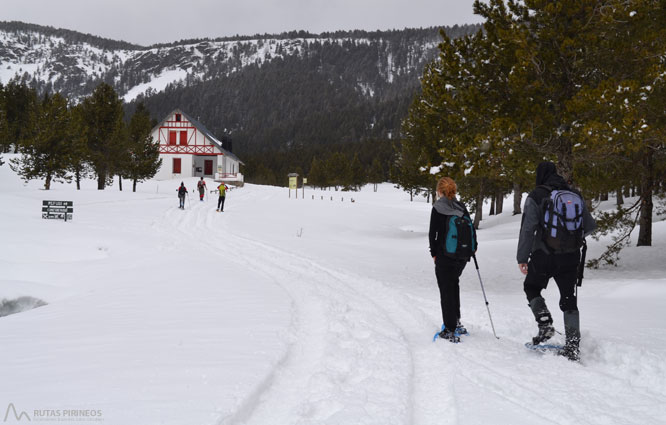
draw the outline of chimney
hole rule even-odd
[[[229,152],[233,152],[232,147],[232,142],[231,138],[225,136],[225,137],[222,138],[222,147]]]

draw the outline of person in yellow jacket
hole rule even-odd
[[[217,188],[219,194],[217,211],[219,212],[223,212],[224,204],[226,195],[226,191],[229,189],[227,185],[223,183],[221,183]]]

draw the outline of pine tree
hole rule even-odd
[[[124,176],[125,178],[129,174],[132,160],[132,154],[130,150],[130,143],[128,127],[123,121],[121,124],[114,142],[112,146],[112,151],[113,165],[109,175],[117,175],[119,191],[123,190],[122,182]]]
[[[154,142],[151,133],[153,127],[148,110],[145,107],[143,103],[139,103],[131,119],[128,127],[129,141],[129,160],[125,168],[128,177],[132,179],[133,183],[133,192],[136,192],[136,188],[137,182],[152,178],[160,168],[162,161],[159,157],[159,144]]]
[[[349,163],[346,157],[341,152],[335,152],[327,159],[326,163],[327,183],[334,186],[336,191],[342,186],[346,186],[350,184],[350,178]]]
[[[311,163],[308,179],[309,183],[314,187],[318,187],[323,188],[325,187],[325,179],[323,173],[321,162],[316,158],[318,157],[313,157]]]
[[[600,51],[598,47],[602,36],[598,29],[604,25],[599,0],[564,0],[556,2],[533,0],[522,3],[510,1],[509,6],[513,23],[511,35],[521,48],[515,50],[516,64],[511,73],[509,81],[519,114],[513,120],[519,133],[524,135],[522,142],[533,148],[543,157],[556,159],[558,171],[566,180],[574,179],[575,156],[574,149],[577,142],[574,136],[573,126],[579,118],[577,111],[571,109],[571,103],[583,86],[596,84],[603,75],[599,70]],[[488,10],[481,7],[479,0],[475,4],[479,11],[497,11],[503,1],[493,0]],[[493,18],[491,13],[485,17]]]
[[[89,161],[98,179],[98,190],[103,190],[108,183],[110,178],[117,169],[122,169],[121,159],[119,153],[122,153],[123,135],[123,116],[122,101],[111,86],[105,83],[101,83],[89,98],[84,99],[82,103],[82,116],[84,120],[86,140],[88,147]]]
[[[370,169],[368,173],[368,181],[373,184],[373,188],[374,192],[377,192],[377,184],[384,182],[384,172],[381,164],[378,158],[374,158]]]
[[[360,189],[363,184],[367,181],[367,177],[365,169],[359,159],[358,153],[355,153],[352,161],[350,166],[351,178],[351,186],[355,191]]]
[[[24,134],[30,125],[30,113],[39,102],[36,90],[16,81],[11,81],[2,89],[2,98],[0,104],[4,122],[1,129],[0,152],[7,152],[13,144],[16,152],[20,151],[20,142],[25,138]]]
[[[88,160],[90,157],[87,141],[86,130],[86,123],[83,114],[83,106],[80,104],[75,106],[71,109],[72,119],[72,127],[70,143],[71,161],[70,160],[69,170],[76,184],[77,190],[81,190],[81,181],[91,175],[92,171]]]
[[[597,85],[585,85],[572,103],[585,119],[580,121],[575,127],[584,143],[580,151],[586,158],[584,168],[587,186],[597,192],[606,193],[634,180],[640,185],[640,198],[637,203],[626,208],[621,207],[612,215],[605,214],[601,222],[602,234],[620,226],[621,231],[614,236],[614,242],[600,259],[613,264],[621,247],[627,243],[636,222],[640,225],[637,245],[652,245],[651,235],[654,197],[657,176],[666,169],[666,125],[663,112],[666,108],[666,86],[663,59],[666,55],[666,29],[663,24],[666,17],[666,3],[652,0],[624,2],[618,0],[610,3],[604,15],[603,48],[614,53],[598,60],[604,69],[604,79]],[[635,215],[635,219],[628,218]]]
[[[71,130],[71,115],[67,105],[67,100],[59,94],[51,96],[46,95],[41,103],[34,105],[29,114],[29,124],[22,134],[22,158],[12,160],[11,168],[26,181],[37,178],[45,179],[44,189],[49,191],[52,181],[71,180],[67,173],[68,168],[71,161],[70,138]]]
[[[503,175],[503,159],[499,152],[506,151],[507,138],[496,134],[493,124],[506,96],[500,89],[505,86],[504,81],[500,79],[490,49],[492,45],[484,32],[452,41],[444,34],[439,58],[426,68],[422,81],[422,93],[415,100],[403,125],[402,160],[413,161],[420,172],[401,172],[403,178],[416,174],[426,187],[433,191],[438,177],[449,176],[458,182],[463,200],[477,204],[475,220],[477,227],[481,218],[481,206],[491,181]]]

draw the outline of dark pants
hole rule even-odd
[[[203,188],[199,190],[200,198],[200,200],[203,200],[204,199],[204,195],[205,193]]]
[[[223,211],[225,199],[225,196],[219,196],[218,201],[218,210]]]
[[[185,196],[183,195],[179,195],[179,208],[184,208],[185,202]]]
[[[440,259],[439,256],[436,262],[435,270],[440,293],[440,298],[443,322],[446,328],[450,330],[456,330],[457,321],[460,317],[460,307],[459,278],[466,264],[465,262],[456,261],[445,257]]]
[[[532,301],[533,299],[541,296],[541,291],[547,287],[550,278],[554,278],[560,293],[560,299],[559,306],[562,311],[577,311],[577,300],[575,294],[575,288],[577,277],[577,270],[580,260],[580,253],[576,252],[568,254],[549,255],[540,250],[533,253],[528,264],[528,273],[524,282],[524,289],[528,302]]]

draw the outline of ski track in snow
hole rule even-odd
[[[399,328],[376,302],[354,289],[347,277],[322,267],[312,261],[230,233],[228,226],[216,227],[216,213],[195,205],[177,226],[183,235],[191,234],[193,229],[208,234],[207,241],[220,240],[219,244],[208,242],[212,250],[223,251],[231,244],[237,252],[235,258],[224,257],[250,267],[271,277],[291,296],[295,304],[295,315],[292,325],[291,346],[286,356],[273,373],[234,416],[220,419],[219,424],[248,424],[285,423],[316,424],[321,423],[396,424],[413,423],[411,407],[413,403],[411,354]]]
[[[432,311],[424,308],[424,300],[401,292],[380,281],[324,266],[316,261],[240,235],[227,223],[225,213],[216,213],[206,204],[192,203],[192,208],[184,212],[174,209],[167,212],[163,219],[179,229],[181,238],[188,237],[231,260],[269,276],[288,293],[293,302],[290,346],[284,358],[232,415],[219,418],[216,425],[282,423],[297,424],[435,424],[481,423],[494,416],[498,423],[658,424],[665,417],[666,395],[657,387],[628,385],[625,379],[612,373],[612,364],[572,364],[558,357],[525,352],[519,339],[508,336],[496,342],[488,327],[478,328],[460,344],[432,343]],[[654,359],[657,376],[666,376],[663,366]],[[502,369],[496,366],[508,363],[518,372],[512,377],[512,368]],[[483,392],[486,406],[478,406],[479,392]],[[235,255],[224,256],[231,245]],[[516,411],[524,412],[516,422]],[[622,401],[622,408],[618,408],[618,396]]]

